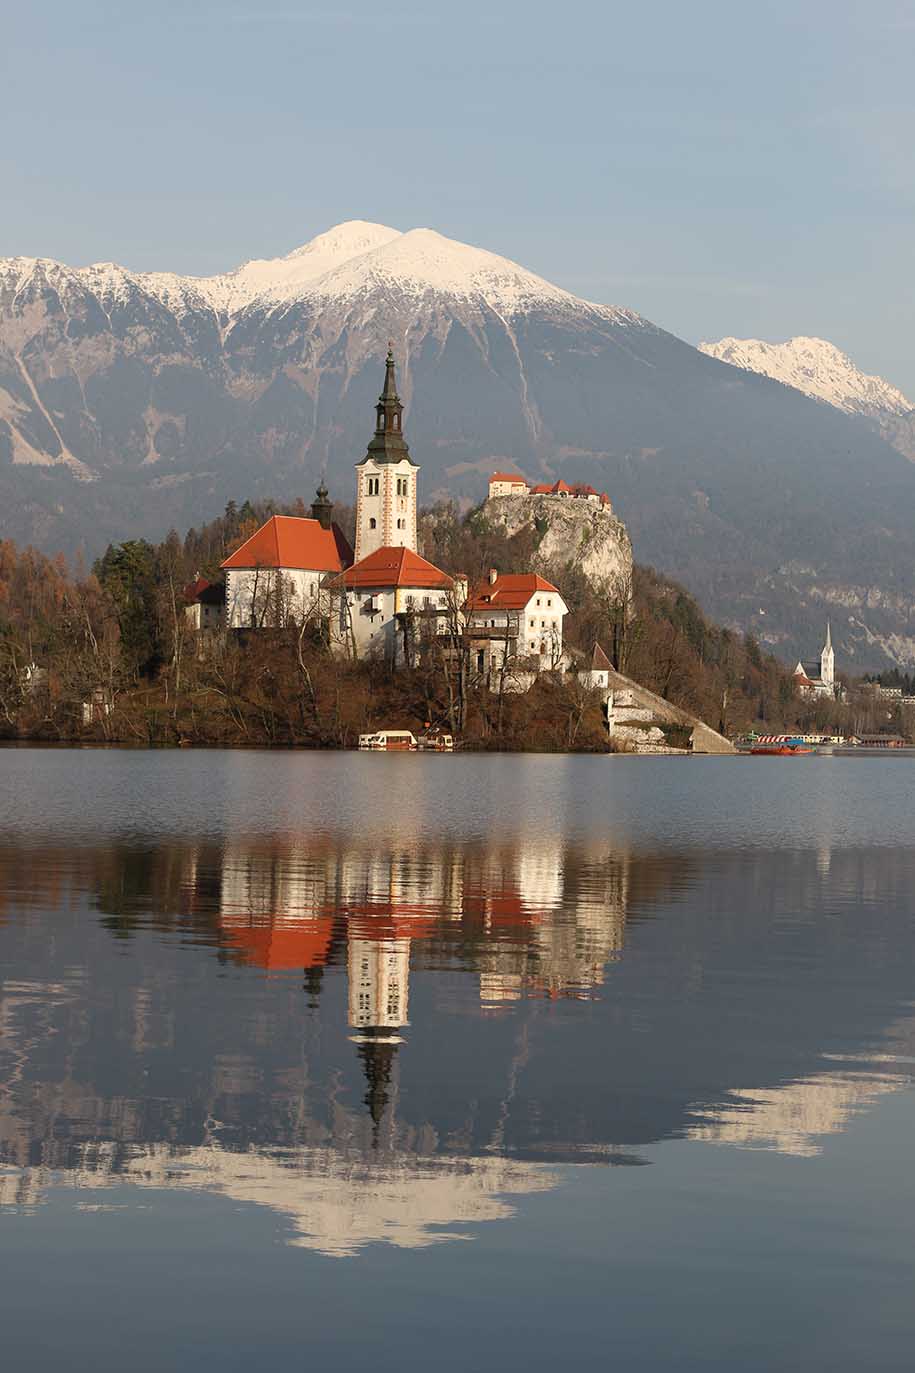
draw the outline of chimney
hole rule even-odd
[[[498,578],[498,570],[492,566],[489,570],[489,585],[494,585]]]
[[[316,492],[316,499],[312,502],[311,511],[312,518],[319,522],[323,529],[330,530],[332,522],[332,504],[329,500],[327,489],[322,480]]]

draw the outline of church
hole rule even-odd
[[[403,405],[397,391],[395,359],[389,346],[382,390],[375,407],[375,426],[364,457],[355,464],[356,496],[354,549],[332,518],[332,507],[322,483],[310,517],[273,516],[221,563],[225,578],[225,628],[244,632],[312,622],[323,627],[333,653],[351,658],[380,657],[395,667],[417,664],[427,646],[466,632],[475,669],[486,677],[509,662],[525,664],[526,675],[566,665],[561,628],[568,609],[557,588],[536,574],[501,575],[492,568],[487,584],[471,589],[462,574],[449,575],[417,552],[418,465],[411,456],[403,429]],[[189,589],[189,616],[197,628],[204,620],[196,584]]]
[[[794,672],[794,681],[799,694],[810,697],[815,696],[835,697],[836,693],[834,651],[832,646],[830,625],[827,621],[826,639],[818,661],[799,661]]]

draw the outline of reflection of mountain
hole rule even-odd
[[[908,1085],[907,1078],[897,1074],[824,1072],[819,1076],[773,1088],[750,1091],[735,1089],[716,1113],[716,1118],[688,1130],[690,1138],[751,1148],[770,1149],[781,1153],[811,1158],[822,1151],[822,1138],[843,1131],[854,1116],[876,1102],[879,1097]]]
[[[103,1188],[112,1184],[209,1192],[269,1209],[290,1223],[290,1243],[337,1257],[352,1256],[369,1243],[383,1241],[401,1248],[418,1248],[470,1236],[448,1227],[509,1219],[514,1213],[508,1198],[549,1190],[560,1182],[559,1176],[544,1166],[494,1157],[456,1159],[403,1156],[372,1163],[330,1148],[278,1153],[263,1151],[232,1152],[212,1143],[177,1151],[159,1143],[138,1148],[117,1164],[115,1148],[88,1150],[86,1160],[63,1173],[37,1167],[0,1174],[0,1205],[34,1206],[41,1203],[47,1187],[63,1185],[86,1190]]]

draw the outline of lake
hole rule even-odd
[[[912,847],[913,764],[909,757],[660,758],[10,748],[0,751],[0,1312],[8,1369],[424,1369],[843,1370],[910,1369],[915,1338],[915,1094],[915,854]]]

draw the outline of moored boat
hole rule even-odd
[[[386,751],[417,751],[418,747],[417,740],[411,731],[401,730],[381,730],[373,733],[366,733],[359,736],[358,746],[359,750]]]

